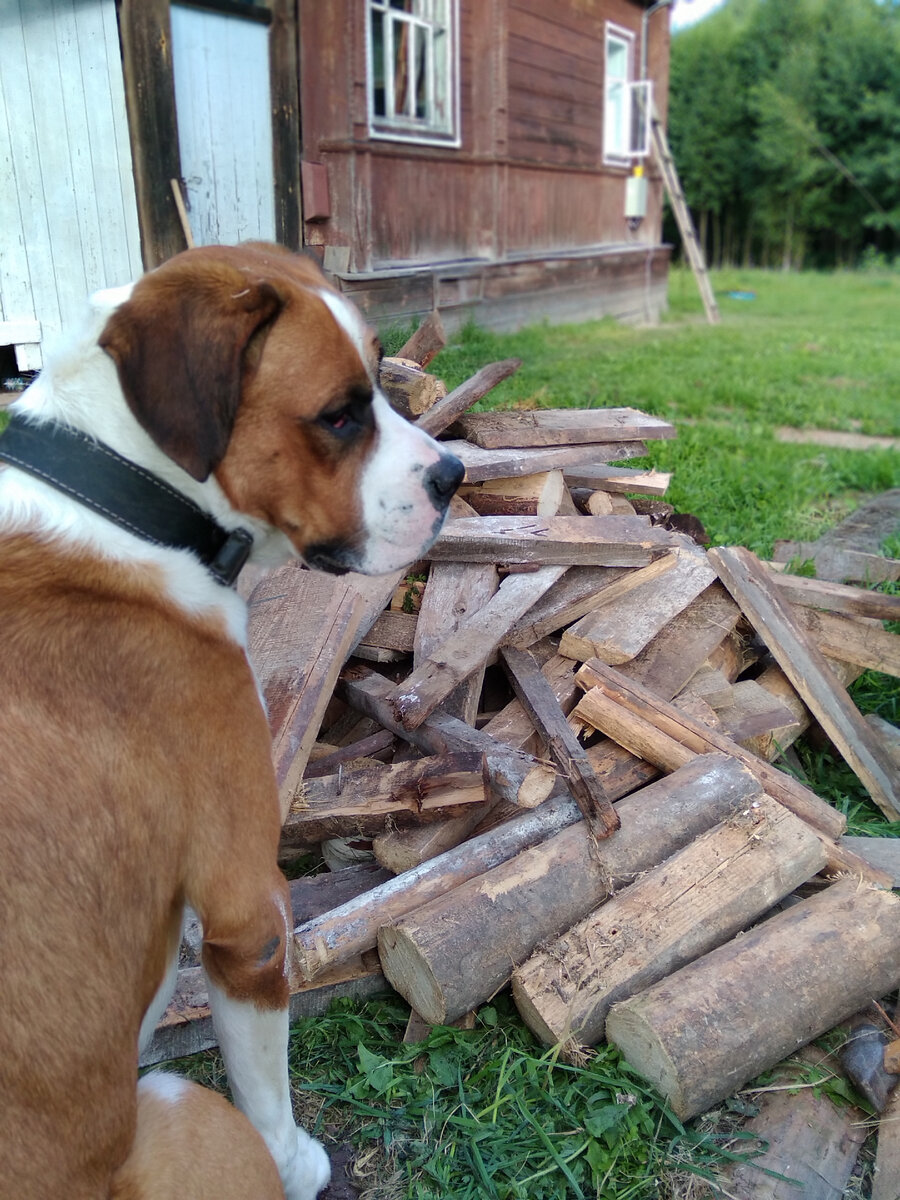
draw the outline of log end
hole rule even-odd
[[[448,1016],[442,990],[434,974],[411,938],[398,926],[388,925],[381,928],[378,933],[378,951],[384,975],[393,988],[431,1025],[447,1024]]]
[[[606,1037],[622,1054],[632,1068],[655,1087],[681,1120],[688,1119],[704,1109],[692,1109],[687,1104],[680,1085],[678,1070],[650,1021],[644,1015],[640,1003],[641,993],[636,996],[613,1005],[606,1017]]]

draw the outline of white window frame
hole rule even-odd
[[[606,165],[629,167],[633,160],[647,157],[650,151],[650,123],[652,111],[652,82],[648,80],[633,80],[635,37],[634,32],[609,22],[605,24],[603,100],[603,161]],[[612,77],[610,73],[611,50],[614,46],[623,49],[625,70],[622,75]],[[642,126],[634,119],[638,104],[643,108],[645,119]],[[639,144],[635,138],[638,132],[643,134]]]
[[[365,10],[368,128],[370,138],[458,148],[461,144],[459,85],[459,0],[413,0],[413,12],[409,13],[392,6],[388,0],[366,0]],[[415,88],[409,88],[405,111],[398,111],[395,98],[393,64],[395,34],[405,26],[408,31],[409,77],[414,78],[414,61],[417,41],[424,40],[426,87],[425,116],[419,116],[414,112]],[[383,20],[382,63],[376,64],[372,25],[374,15]],[[385,95],[385,113],[375,113],[376,65],[380,65]],[[445,40],[443,70],[437,60],[436,34]],[[446,22],[439,15],[440,7],[446,10]]]

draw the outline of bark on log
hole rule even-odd
[[[296,927],[294,937],[299,969],[307,980],[312,980],[331,967],[375,947],[378,929],[470,879],[482,874],[538,842],[581,820],[580,812],[572,800],[560,798],[548,801],[535,811],[527,811],[509,821],[501,828],[471,839],[460,846],[388,881],[360,897]]]
[[[613,1006],[607,1017],[606,1037],[619,1048],[633,1068],[657,1087],[682,1121],[704,1112],[748,1081],[875,999],[891,992],[900,983],[900,900],[892,893],[844,879],[814,897],[774,917],[643,992]]]
[[[430,1022],[443,1025],[486,1000],[507,982],[515,965],[529,956],[541,941],[557,936],[602,902],[613,889],[632,881],[636,875],[664,859],[760,792],[749,773],[732,761],[716,756],[692,762],[687,768],[624,799],[616,807],[622,825],[615,837],[594,845],[582,821],[381,929],[378,941],[383,970],[394,987]]]
[[[640,991],[729,939],[825,866],[825,853],[818,838],[802,821],[763,794],[738,813],[697,838],[532,957],[512,974],[512,992],[521,1016],[535,1034],[550,1045],[572,1038],[582,1044],[593,1044],[603,1039],[606,1016],[612,1004]]]
[[[446,334],[439,311],[434,309],[407,341],[398,352],[398,357],[411,359],[425,368],[446,344]]]

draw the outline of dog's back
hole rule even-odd
[[[123,1162],[134,1137],[138,1032],[151,999],[146,981],[161,978],[179,931],[189,858],[209,841],[191,835],[203,822],[213,826],[224,814],[209,811],[210,800],[234,787],[235,756],[221,755],[237,716],[243,741],[267,749],[267,730],[241,651],[208,621],[176,619],[152,569],[136,570],[21,535],[0,537],[0,637],[0,726],[5,736],[0,762],[0,1081],[4,1131],[0,1143],[0,1181],[12,1182],[17,1200],[107,1196],[114,1168]],[[277,824],[269,837],[273,855]]]

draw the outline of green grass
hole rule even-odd
[[[548,407],[633,406],[674,422],[679,434],[673,441],[650,443],[647,462],[674,475],[668,498],[680,512],[692,512],[704,523],[714,544],[743,544],[768,558],[776,539],[812,540],[854,506],[860,495],[886,490],[900,483],[900,454],[894,450],[860,452],[778,442],[773,433],[778,426],[812,427],[900,437],[900,357],[896,352],[896,314],[900,309],[900,274],[787,275],[776,272],[720,272],[712,276],[722,313],[722,324],[712,328],[703,320],[693,278],[683,271],[671,272],[669,319],[657,329],[626,328],[609,321],[573,326],[538,326],[510,335],[496,335],[472,326],[430,366],[452,388],[489,360],[517,356],[524,362],[518,374],[495,389],[479,407]],[[755,291],[754,301],[729,300],[728,291]]]

